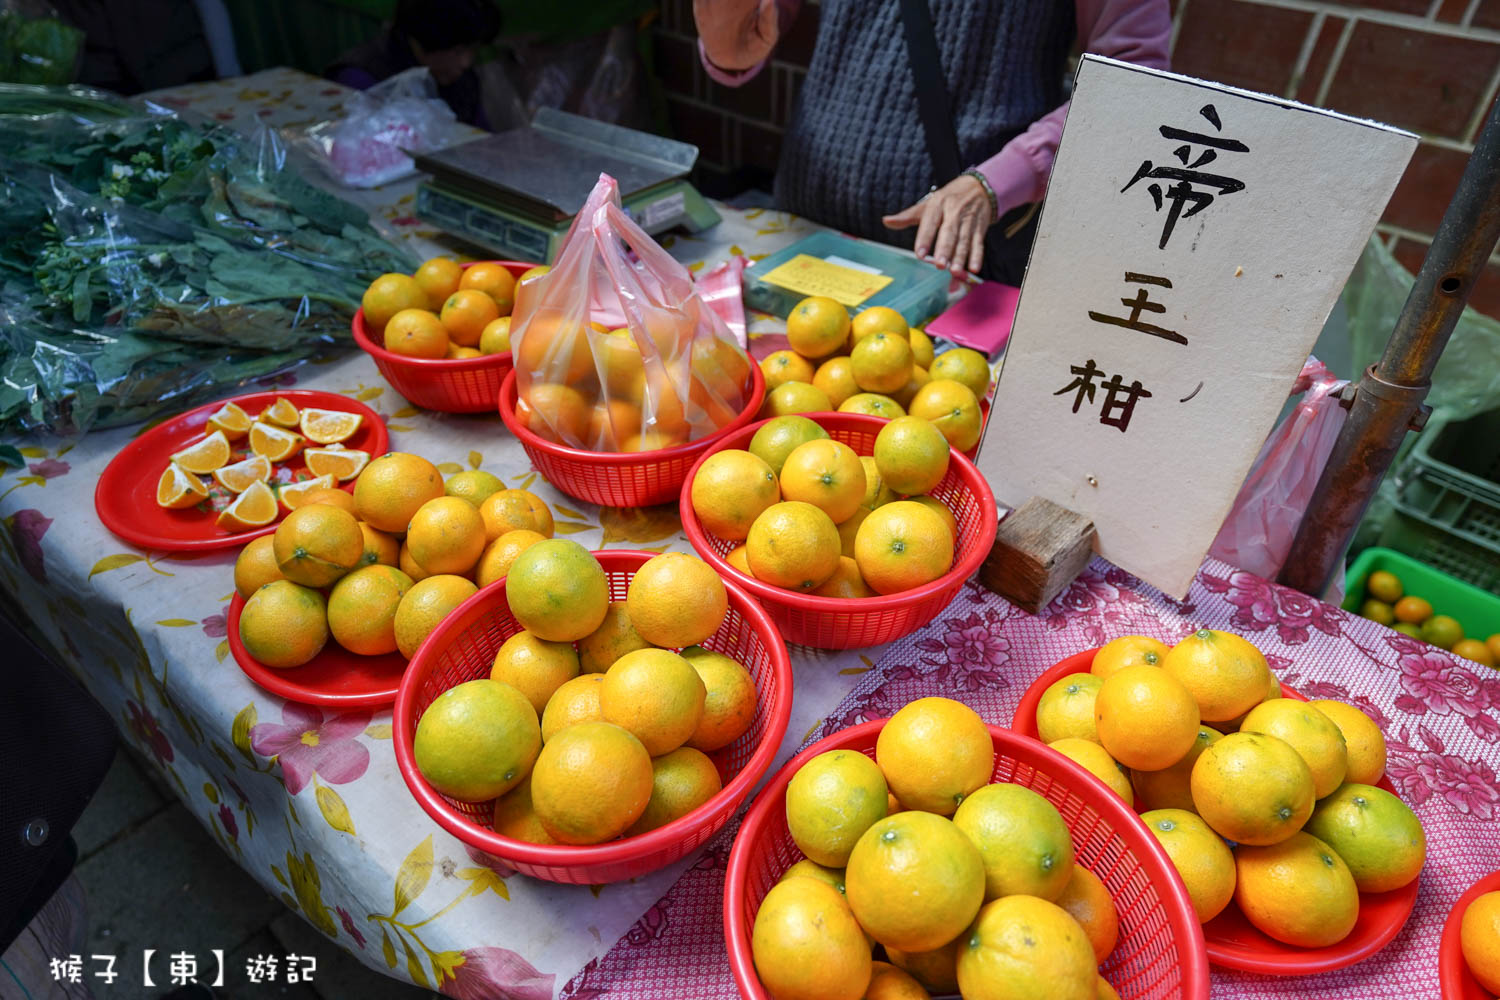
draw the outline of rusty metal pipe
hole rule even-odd
[[[1358,524],[1409,430],[1420,430],[1430,409],[1423,402],[1431,386],[1430,377],[1481,272],[1500,239],[1500,105],[1498,101],[1491,111],[1382,356],[1345,395],[1349,413],[1294,540],[1279,581],[1314,596],[1323,594]]]

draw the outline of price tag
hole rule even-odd
[[[889,285],[893,279],[876,271],[844,261],[839,263],[805,254],[798,254],[765,274],[762,280],[807,296],[826,296],[850,308],[857,307]]]

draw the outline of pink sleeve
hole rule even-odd
[[[737,87],[749,81],[762,71],[769,57],[743,70],[728,70],[715,65],[709,57],[702,39],[702,26],[699,25],[700,36],[697,42],[697,48],[701,63],[705,71],[712,80],[724,86]],[[779,36],[783,36],[790,28],[800,9],[802,0],[777,0],[777,19]],[[695,21],[700,15],[697,5],[694,6]]]
[[[1086,51],[1158,69],[1168,69],[1168,47],[1172,20],[1167,0],[1076,0],[1078,32]],[[1032,124],[994,156],[977,166],[995,193],[1000,216],[1016,206],[1042,199],[1068,108],[1066,102]]]

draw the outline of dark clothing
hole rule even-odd
[[[389,28],[374,39],[347,52],[324,72],[326,77],[344,85],[363,90],[406,70],[420,65],[408,37],[395,28]],[[490,128],[483,112],[480,82],[477,74],[470,68],[451,84],[438,87],[438,93],[461,122],[483,128]]]

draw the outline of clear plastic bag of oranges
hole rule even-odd
[[[751,363],[720,317],[697,295],[690,273],[632,221],[621,205],[616,180],[604,174],[575,220],[550,271],[519,285],[511,329],[518,390],[517,415],[529,430],[550,441],[595,452],[643,452],[675,447],[718,431],[740,414],[751,396]]]

